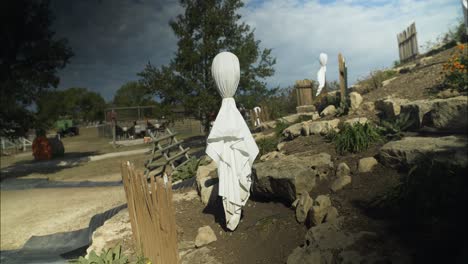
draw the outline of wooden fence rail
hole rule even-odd
[[[172,185],[171,180],[166,177],[150,177],[150,184],[148,184],[147,179],[143,174],[135,171],[133,164],[129,162],[122,164],[121,168],[122,174],[122,178],[126,195],[133,236],[138,253],[142,254],[155,264],[178,264],[177,232],[175,220],[175,210],[172,201]]]
[[[400,62],[403,63],[407,62],[416,58],[416,57],[419,53],[418,49],[417,34],[415,23],[412,23],[408,28],[397,35],[397,38],[399,50],[399,54]]]

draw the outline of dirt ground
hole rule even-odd
[[[296,222],[293,210],[280,203],[268,202],[261,202],[254,199],[249,200],[243,211],[243,216],[237,229],[233,232],[229,231],[224,228],[224,219],[222,205],[220,200],[212,206],[206,207],[197,199],[192,200],[176,202],[176,218],[177,224],[183,230],[183,234],[179,237],[179,241],[194,241],[199,227],[209,225],[213,230],[217,237],[217,241],[210,245],[211,253],[215,258],[225,264],[244,263],[263,263],[267,264],[285,263],[286,258],[292,251],[296,247],[304,242],[304,235],[307,229],[304,225]]]
[[[1,209],[0,213],[1,225],[1,250],[9,250],[21,248],[28,239],[32,236],[44,235],[81,229],[87,227],[92,216],[122,204],[126,202],[125,194],[122,187],[101,187],[97,188],[65,188],[43,189],[34,189],[7,191],[3,190],[0,192],[1,198]]]

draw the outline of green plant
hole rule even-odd
[[[327,134],[326,138],[334,143],[337,152],[342,155],[346,152],[350,152],[354,153],[363,151],[367,149],[372,144],[381,140],[380,132],[377,127],[373,125],[368,123],[364,124],[356,123],[352,125],[346,123],[339,132],[333,131]]]
[[[276,150],[277,148],[277,144],[279,143],[279,139],[276,137],[270,137],[266,138],[263,138],[259,140],[256,142],[259,149],[259,155],[256,157],[259,158],[265,154]]]
[[[283,119],[280,119],[276,121],[276,127],[274,129],[276,137],[280,138],[282,136],[282,132],[292,124],[291,124],[287,122]]]
[[[468,91],[468,45],[464,44],[457,45],[457,50],[453,56],[443,66],[444,82],[443,80],[444,87],[450,89],[454,89],[460,92],[464,92]]]
[[[196,176],[197,171],[199,166],[202,166],[207,164],[206,160],[197,159],[193,157],[192,157],[188,162],[179,168],[172,174],[172,178],[174,182],[179,180],[183,180],[191,178],[195,176]]]
[[[409,128],[414,124],[414,120],[410,120],[410,114],[406,113],[405,114],[401,114],[395,118],[386,120],[382,119],[379,125],[381,129],[383,135],[384,135],[389,139],[401,139],[403,136],[402,132],[407,130]]]
[[[80,257],[77,259],[69,261],[69,263],[90,264],[125,264],[129,263],[127,256],[123,255],[122,252],[121,245],[119,244],[113,248],[107,249],[108,250],[103,250],[100,255],[97,255],[94,250],[90,252],[88,257],[87,258],[83,257]]]
[[[348,114],[349,108],[349,104],[347,100],[345,101],[340,101],[338,108],[337,106],[336,116],[343,116],[347,114]]]

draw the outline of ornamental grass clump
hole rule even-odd
[[[327,139],[333,142],[335,146],[337,152],[341,155],[347,152],[355,153],[364,151],[364,150],[368,149],[370,145],[377,142],[381,140],[381,135],[379,129],[375,126],[371,124],[366,123],[366,124],[357,123],[352,125],[348,124],[344,125],[340,132],[332,132],[327,135]]]

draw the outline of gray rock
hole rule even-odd
[[[363,101],[363,99],[362,97],[359,93],[355,92],[351,92],[349,95],[351,105],[351,109],[353,110],[357,110],[360,106]]]
[[[338,119],[334,119],[332,120],[320,121],[316,121],[308,123],[306,124],[309,124],[309,131],[308,131],[310,135],[324,135],[332,131],[337,131],[340,120]]]
[[[310,217],[312,225],[318,225],[324,222],[326,216],[330,207],[331,207],[331,202],[330,198],[326,195],[319,195],[313,202],[312,208],[310,213],[311,213]]]
[[[347,175],[343,176],[341,176],[335,179],[332,183],[330,189],[334,192],[336,192],[340,190],[346,186],[346,185],[350,184],[352,180],[351,176]]]
[[[203,226],[205,227],[201,227],[198,229],[198,233],[195,240],[195,247],[199,248],[203,246],[207,245],[215,241],[217,241],[217,238],[214,232],[211,228],[210,226]]]
[[[260,133],[256,133],[252,134],[253,137],[256,141],[259,140],[272,138],[276,136],[276,133],[274,132],[273,132],[266,134]]]
[[[392,77],[392,78],[385,80],[382,82],[382,87],[385,87],[386,86],[396,79],[398,78],[396,77]]]
[[[432,159],[443,163],[447,163],[459,168],[467,168],[468,162],[466,152],[468,142],[466,137],[458,136],[447,136],[434,138],[430,137],[406,137],[397,141],[392,141],[384,145],[380,150],[379,155],[379,159],[382,164],[394,168],[409,168],[418,163],[421,158],[428,157]]]
[[[305,193],[301,193],[299,199],[296,200],[293,204],[293,205],[296,209],[296,218],[299,223],[303,223],[306,219],[309,211],[312,207],[313,201],[312,199],[307,192],[303,192]]]
[[[320,114],[320,116],[332,116],[336,115],[337,110],[335,106],[334,105],[330,105],[328,106],[324,109],[322,111]]]
[[[213,160],[210,164],[203,166],[199,166],[197,170],[196,180],[197,186],[198,191],[200,195],[202,203],[206,205],[217,195],[212,195],[213,190],[217,191],[218,186],[217,175],[217,169],[216,164]]]
[[[297,199],[297,195],[303,192],[309,192],[315,187],[316,179],[322,179],[327,178],[329,174],[333,171],[333,163],[331,160],[331,156],[325,153],[321,153],[313,156],[303,156],[299,157],[294,155],[289,155],[276,159],[254,164],[252,194],[271,199],[279,199],[291,203]]]
[[[343,163],[338,164],[336,171],[336,177],[341,177],[345,176],[350,175],[351,171],[349,167],[346,163],[342,162]]]
[[[368,123],[370,121],[365,117],[358,117],[356,118],[352,118],[344,121],[345,124],[348,124],[353,125],[357,123],[364,124]]]
[[[375,102],[375,106],[376,110],[383,112],[384,118],[394,118],[399,115],[400,115],[401,109],[401,105],[406,103],[409,101],[405,99],[393,98],[387,98],[389,97],[382,99]]]
[[[282,133],[284,137],[290,140],[295,138],[301,135],[301,132],[304,125],[304,122],[300,122],[302,123],[297,123],[292,125],[285,129]]]
[[[468,126],[468,120],[466,117],[468,114],[467,108],[468,108],[468,96],[459,96],[446,99],[422,100],[418,100],[401,105],[401,113],[409,116],[409,118],[412,123],[412,129],[418,129],[424,127],[431,128],[438,131],[457,133],[466,133]]]
[[[368,158],[363,158],[359,160],[358,165],[358,170],[360,173],[371,172],[374,167],[374,166],[378,164],[378,161],[373,157],[366,157]]]
[[[270,152],[260,157],[260,161],[268,161],[268,160],[281,158],[285,156],[283,153],[276,151],[272,151],[274,152]]]
[[[363,256],[360,255],[359,252],[352,250],[348,250],[346,251],[342,251],[338,256],[338,261],[339,259],[340,263],[353,264],[361,264],[364,259]]]
[[[277,149],[278,151],[282,151],[282,150],[286,144],[286,142],[281,142],[277,144]]]
[[[181,264],[220,264],[222,263],[217,260],[210,254],[211,250],[208,247],[204,247],[199,249],[194,250],[189,253],[184,255],[181,260]]]
[[[104,222],[104,224],[95,230],[92,235],[92,243],[87,250],[87,255],[92,251],[99,255],[102,251],[114,247],[120,243],[126,238],[131,237],[132,235],[131,225],[129,217],[128,209],[124,209],[116,214],[116,215]],[[130,249],[125,247],[128,245],[121,245],[126,253],[130,252]]]
[[[360,110],[361,110],[365,112],[374,112],[375,110],[375,103],[373,102],[366,102],[361,105]]]
[[[337,221],[339,215],[338,211],[335,207],[331,206],[333,207],[329,207],[328,211],[325,217],[324,222],[332,222]]]
[[[320,250],[314,249],[309,247],[301,248],[303,247],[298,247],[293,250],[293,251],[289,256],[288,255],[287,264],[319,264],[324,263],[320,260],[322,259]]]
[[[456,90],[451,89],[447,89],[439,92],[436,97],[442,99],[446,99],[448,98],[460,96],[460,93]]]

